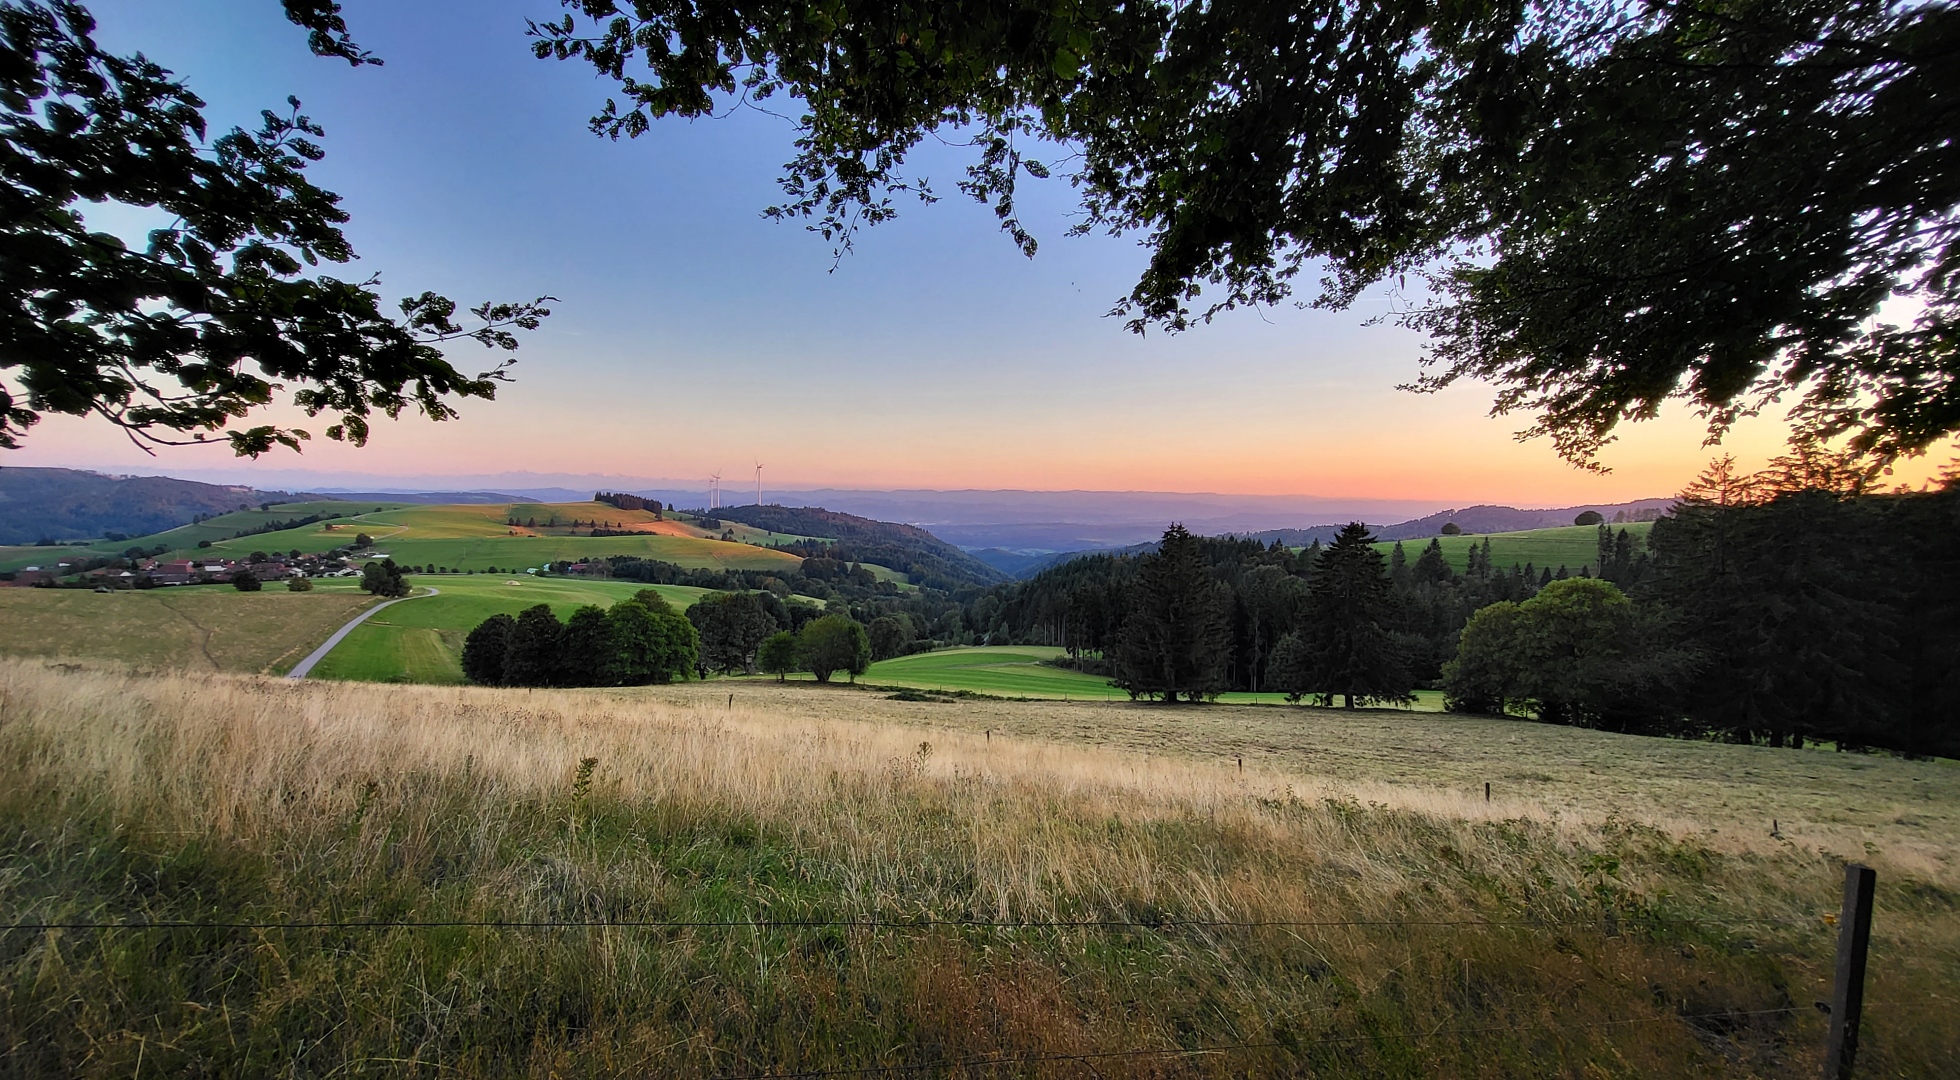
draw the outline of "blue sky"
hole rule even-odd
[[[99,424],[48,420],[9,463],[227,476],[338,479],[526,472],[684,478],[747,471],[759,457],[776,483],[816,485],[1197,490],[1560,504],[1662,495],[1677,489],[1709,458],[1690,416],[1646,424],[1606,456],[1612,476],[1587,476],[1555,460],[1546,442],[1514,443],[1522,418],[1487,419],[1488,390],[1472,385],[1424,398],[1393,389],[1416,374],[1417,339],[1394,327],[1364,325],[1384,304],[1369,296],[1353,312],[1247,311],[1178,338],[1132,336],[1104,314],[1131,284],[1143,255],[1131,239],[1063,237],[1075,205],[1065,182],[1034,184],[1022,197],[1043,249],[1028,261],[999,232],[991,213],[954,193],[959,154],[936,146],[915,163],[947,197],[868,232],[834,272],[827,241],[763,217],[793,133],[784,120],[746,111],[721,120],[658,122],[650,136],[616,143],[590,135],[585,124],[609,91],[585,67],[530,57],[523,20],[555,15],[553,0],[347,0],[356,39],[388,60],[378,70],[312,57],[274,0],[94,0],[101,42],[121,51],[144,50],[206,97],[214,127],[248,124],[293,93],[328,131],[316,181],[343,195],[361,262],[342,276],[380,275],[390,296],[435,289],[466,303],[553,294],[557,314],[524,344],[514,384],[451,424],[385,423],[365,451],[322,443],[254,465],[201,449],[147,459]],[[1744,459],[1774,450],[1777,425],[1762,422],[1730,441]]]

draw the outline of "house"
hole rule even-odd
[[[45,570],[38,567],[28,567],[16,573],[13,580],[8,582],[0,582],[0,585],[12,587],[31,587],[42,584],[54,584],[57,580],[57,575],[51,571]]]

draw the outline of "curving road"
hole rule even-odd
[[[365,610],[337,630],[321,645],[296,664],[286,676],[290,679],[302,679],[355,628],[375,614],[392,605],[410,600],[439,595],[439,590],[428,586],[428,591],[420,596],[413,596],[389,600]]]

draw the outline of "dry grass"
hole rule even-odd
[[[1351,925],[1255,929],[792,929],[56,932],[0,935],[2,1075],[130,1075],[134,1066],[218,1074],[737,1075],[751,1071],[941,1063],[923,1075],[998,1075],[1001,1069],[945,1067],[959,1058],[1259,1044],[1254,1050],[1103,1060],[1102,1075],[1808,1075],[1816,1071],[1831,935],[1824,923],[1842,870],[1831,856],[1793,845],[1732,852],[1653,828],[1518,799],[1488,809],[1457,791],[1301,775],[956,729],[1006,726],[992,703],[935,707],[933,731],[866,694],[728,700],[701,687],[639,693],[525,692],[61,671],[0,660],[0,755],[14,776],[0,795],[0,901],[12,922],[78,919],[666,919],[1323,920]],[[1867,1056],[1887,1076],[1949,1075],[1960,1045],[1943,1005],[1960,970],[1956,894],[1944,881],[1889,868],[1883,878],[1873,980]],[[1013,1075],[1092,1076],[1079,1061],[1019,1062]]]
[[[1235,767],[1241,758],[1252,776],[1270,776],[1317,797],[1332,793],[1469,821],[1524,816],[1596,821],[1612,816],[1641,821],[1727,852],[1764,854],[1793,850],[1828,854],[1918,876],[1960,890],[1960,762],[1649,738],[1485,717],[1382,709],[1349,711],[1277,706],[1185,705],[971,699],[913,703],[842,686],[748,681],[696,683],[624,692],[691,709],[724,705],[733,691],[737,714],[864,721],[1086,745]],[[1484,783],[1492,784],[1492,803],[1484,804]]]
[[[321,590],[294,594],[275,581],[258,593],[243,594],[226,586],[98,593],[71,589],[0,589],[0,655],[122,661],[137,667],[254,673],[283,673],[375,599],[367,594]]]

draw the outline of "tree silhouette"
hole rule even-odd
[[[1114,684],[1136,696],[1198,702],[1222,690],[1229,647],[1223,589],[1209,575],[1197,541],[1181,524],[1173,524],[1163,535],[1158,551],[1140,561],[1133,607],[1125,621],[1117,651]]]
[[[1333,543],[1320,553],[1309,578],[1303,635],[1310,663],[1302,676],[1313,692],[1340,695],[1348,709],[1368,701],[1397,702],[1409,700],[1414,685],[1390,634],[1390,583],[1380,555],[1366,526],[1357,522],[1343,526]]]

